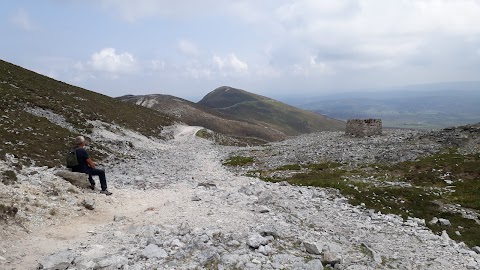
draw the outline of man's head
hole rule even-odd
[[[75,138],[75,142],[76,146],[84,146],[85,144],[85,138],[82,136],[78,136]]]

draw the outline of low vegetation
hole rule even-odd
[[[223,134],[205,129],[200,129],[196,134],[197,137],[205,139],[213,142],[216,144],[226,146],[236,146],[241,147],[262,145],[267,143],[267,141],[260,139],[252,137],[239,137]]]
[[[452,239],[465,242],[468,246],[480,246],[480,223],[478,219],[480,211],[480,154],[464,155],[457,153],[454,148],[450,150],[411,162],[402,162],[390,166],[373,164],[358,168],[350,168],[339,163],[327,162],[315,164],[292,164],[282,166],[274,170],[264,171],[250,171],[247,175],[260,177],[266,181],[278,182],[287,181],[293,185],[312,186],[337,189],[355,205],[364,204],[366,208],[385,213],[397,214],[404,218],[413,217],[425,219],[428,227],[439,235],[444,229]],[[435,217],[447,219],[451,222],[451,226],[443,226],[437,223],[433,224],[428,223]],[[476,219],[461,215],[466,212],[476,213]],[[278,171],[291,171],[284,177],[278,177]],[[249,164],[238,157],[235,165]]]
[[[241,166],[253,163],[255,161],[254,158],[250,157],[236,156],[232,156],[234,157],[231,157],[224,162],[223,165],[236,166]]]
[[[4,221],[9,219],[10,218],[14,217],[17,213],[18,212],[18,208],[0,203],[0,221]]]
[[[16,174],[15,171],[11,170],[5,170],[7,171],[2,172],[1,177],[1,182],[6,185],[11,185],[17,183],[18,179]]]

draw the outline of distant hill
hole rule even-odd
[[[452,82],[450,83],[442,83],[418,85],[414,85],[370,92],[365,91],[346,93],[338,93],[315,97],[302,101],[297,100],[294,104],[302,108],[314,111],[332,117],[345,120],[349,118],[382,118],[384,126],[393,127],[426,129],[443,128],[480,122],[480,82]]]
[[[242,90],[224,86],[214,90],[205,96],[198,104],[214,109],[219,112],[247,121],[256,121],[264,123],[268,127],[281,131],[287,135],[292,136],[307,133],[323,131],[333,131],[344,130],[345,126],[344,122],[312,112],[303,110],[272,99]]]
[[[240,138],[257,138],[266,141],[276,141],[284,139],[286,136],[281,132],[269,127],[262,123],[240,119],[234,117],[204,106],[176,97],[168,95],[162,95],[156,94],[154,95],[144,95],[140,96],[128,95],[116,98],[122,101],[128,102],[154,109],[161,112],[189,125],[201,126],[216,132]]]
[[[0,159],[7,154],[13,155],[25,163],[33,163],[40,165],[57,166],[63,164],[64,153],[71,143],[72,138],[81,134],[88,137],[93,127],[89,121],[99,120],[105,123],[118,125],[141,133],[147,136],[158,136],[163,127],[173,123],[170,117],[155,111],[119,101],[107,96],[90,91],[61,82],[36,73],[4,61],[0,59]],[[97,157],[108,152],[99,145],[92,144],[92,152],[97,154]]]

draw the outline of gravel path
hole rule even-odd
[[[66,266],[70,269],[321,269],[328,265],[340,269],[480,269],[480,256],[465,246],[449,239],[448,235],[436,236],[417,220],[402,221],[398,216],[378,214],[360,207],[351,206],[336,191],[268,183],[235,174],[221,165],[221,160],[227,157],[230,148],[221,147],[194,136],[198,127],[176,126],[170,130],[174,139],[167,141],[153,140],[128,131],[114,132],[99,128],[93,135],[95,141],[117,147],[116,151],[131,156],[121,162],[108,164],[107,178],[114,195],[109,197],[93,193],[85,193],[86,198],[95,201],[95,209],[82,215],[67,215],[54,226],[33,228],[29,234],[14,234],[2,239],[0,269],[34,269],[39,262],[46,270]]]

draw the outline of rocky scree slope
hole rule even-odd
[[[216,89],[205,96],[198,104],[212,108],[225,114],[228,114],[247,121],[255,120],[284,133],[289,136],[322,131],[339,131],[345,129],[345,123],[341,121],[308,111],[302,110],[275,100],[238,89],[224,86]]]
[[[421,218],[427,220],[427,227],[439,235],[445,230],[451,238],[467,244],[472,247],[480,246],[480,196],[477,191],[480,187],[480,124],[427,132],[408,130],[385,130],[383,135],[364,138],[352,138],[340,132],[333,132],[304,135],[262,147],[239,149],[232,153],[228,164],[238,164],[231,168],[238,173],[261,178],[273,182],[285,181],[294,184],[338,189],[353,204],[362,205],[375,210],[400,215],[404,218]]]
[[[215,110],[189,101],[169,95],[157,95],[146,95],[140,96],[128,95],[116,98],[122,101],[129,102],[156,110],[186,124],[194,126],[202,126],[212,131],[241,139],[244,138],[257,138],[264,142],[271,141],[278,141],[286,138],[285,134],[272,128],[267,127],[264,123],[237,118],[233,116],[219,112]]]
[[[424,220],[414,218],[405,220],[398,216],[384,214],[351,204],[335,190],[310,187],[292,186],[286,183],[269,183],[228,170],[221,162],[242,149],[215,145],[194,135],[200,128],[185,126],[176,126],[164,129],[164,136],[174,138],[166,141],[146,137],[135,132],[100,125],[93,128],[92,137],[97,141],[115,149],[119,153],[128,153],[122,162],[114,161],[108,163],[109,175],[115,195],[108,197],[78,190],[78,194],[70,195],[61,187],[56,199],[47,202],[58,206],[61,214],[51,216],[51,230],[33,229],[28,235],[17,232],[2,236],[0,247],[0,265],[2,269],[29,269],[40,263],[43,269],[303,269],[479,269],[480,255],[463,244],[451,240],[447,234],[436,235],[427,228]],[[41,177],[31,173],[25,167],[21,174],[24,180],[18,187],[22,189],[53,177],[53,169],[37,169]],[[94,200],[96,207],[91,211],[77,205],[83,198]],[[306,144],[312,134],[291,139],[288,144]],[[388,134],[393,147],[403,145],[396,135]],[[322,138],[316,141],[318,153],[333,146],[322,148]],[[356,149],[352,154],[365,153],[359,140]],[[82,208],[72,213],[62,209],[71,207]],[[37,221],[34,215],[28,215],[23,209],[19,213]],[[340,143],[334,149],[343,153],[344,146]],[[47,199],[39,194],[34,196],[41,202]],[[69,197],[77,203],[64,203]]]
[[[158,136],[163,126],[172,124],[172,120],[168,116],[152,110],[125,103],[106,96],[61,82],[36,73],[4,61],[0,59],[0,137],[2,142],[0,146],[0,158],[9,153],[13,154],[24,163],[33,163],[40,165],[57,166],[63,164],[64,151],[69,147],[72,137],[82,134],[88,136],[92,129],[92,121],[99,121],[109,124],[116,124],[139,132],[148,136]],[[108,149],[104,149],[99,145],[92,145],[92,150],[98,158],[109,154]]]

